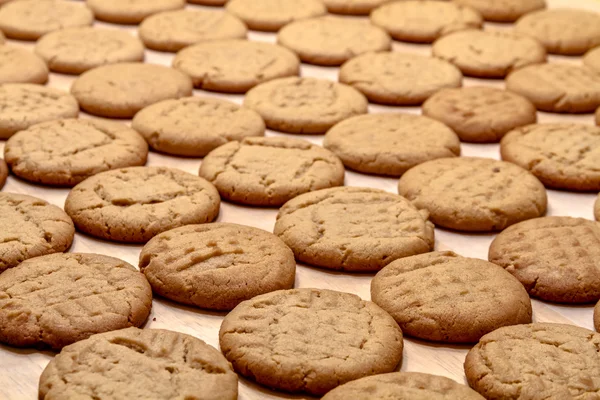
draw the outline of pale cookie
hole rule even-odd
[[[10,2],[0,8],[0,28],[5,35],[10,38],[24,40],[36,40],[45,34],[57,30],[66,28],[88,26],[92,25],[94,19],[91,11],[82,4],[76,2],[60,0],[22,0]]]
[[[537,115],[535,106],[526,98],[512,92],[485,86],[468,87],[444,89],[436,93],[423,103],[422,110],[423,115],[439,120],[451,128],[459,137],[462,141],[478,143],[487,143],[498,142],[506,133],[515,128],[537,122]]]
[[[316,395],[322,395],[341,384],[366,376],[394,371],[402,358],[403,342],[402,333],[392,317],[372,302],[364,301],[356,295],[323,289],[298,289],[278,291],[262,295],[241,303],[224,318],[219,335],[221,350],[237,372],[271,388],[292,392],[304,392]]]
[[[243,20],[250,29],[262,31],[277,31],[285,25],[293,21],[308,18],[320,16],[326,14],[327,10],[320,0],[296,0],[292,1],[286,0],[229,0],[226,5],[226,10]]]
[[[471,7],[481,13],[485,20],[499,22],[513,22],[524,15],[545,8],[546,4],[545,0],[465,0],[452,0],[456,3],[465,6]]]
[[[87,5],[92,11],[98,20],[120,24],[139,24],[147,17],[160,12],[185,8],[186,0],[86,0]]]
[[[317,191],[299,196],[285,204],[279,211],[274,231],[294,252],[297,260],[329,269],[339,269],[351,271],[374,271],[379,270],[396,259],[432,251],[434,244],[434,226],[427,218],[427,212],[417,210],[411,203],[401,196],[375,189],[351,187],[343,187]]]
[[[521,282],[532,296],[551,301],[567,303],[583,303],[600,300],[600,225],[596,222],[580,218],[564,217],[543,217],[520,223],[500,233],[491,244],[489,251],[489,261],[504,267]]]
[[[8,45],[0,45],[0,84],[9,83],[32,83],[43,84],[47,82],[48,78],[48,68],[43,60],[28,50],[19,47]]]
[[[600,47],[597,47],[587,52],[583,58],[583,63],[590,68],[594,70],[598,73],[600,73]]]
[[[119,259],[96,254],[61,253],[37,257],[23,262],[18,267],[6,271],[0,275],[0,341],[17,347],[48,346],[57,349],[86,338],[93,334],[142,325],[149,315],[152,303],[152,290],[146,278],[131,265]]]
[[[339,81],[352,86],[363,93],[372,102],[394,105],[418,105],[436,92],[444,88],[462,86],[462,74],[455,66],[443,60],[418,55],[395,52],[383,52],[381,53],[370,53],[355,57],[342,66],[339,73]]]
[[[225,100],[211,98],[191,97],[187,97],[176,100],[166,100],[149,106],[137,113],[132,122],[132,128],[139,132],[155,150],[169,154],[193,157],[202,157],[218,147],[231,141],[240,141],[247,137],[256,136],[264,136],[265,130],[265,124],[261,117],[254,111]]]
[[[247,29],[244,23],[236,17],[226,12],[199,9],[197,10],[180,10],[164,12],[146,18],[139,27],[139,35],[147,48],[161,51],[176,52],[186,47],[200,42],[229,39],[246,38]]]
[[[147,106],[168,99],[175,99],[192,95],[193,85],[190,78],[178,71],[161,65],[134,63],[119,63],[99,67],[86,72],[76,79],[71,86],[71,92],[77,99],[82,109],[92,114],[105,117],[120,118],[129,118],[134,116],[138,111]]]
[[[132,242],[137,243],[146,242],[159,233],[185,225],[212,222],[219,213],[220,199],[217,191],[212,184],[201,178],[177,169],[162,167],[131,167],[100,173],[87,179],[73,188],[66,199],[65,210],[72,217],[76,227],[83,232],[103,239],[121,242]]]
[[[466,376],[470,386],[489,400],[526,399],[536,400],[551,399],[596,399],[600,388],[600,334],[577,326],[547,323],[536,323],[501,328],[483,337],[477,345],[468,352],[464,365]]]
[[[482,27],[483,20],[480,14],[472,8],[459,5],[451,2],[410,0],[393,2],[383,5],[372,12],[370,17],[372,23],[385,29],[395,40],[424,43],[429,43],[449,33],[466,29],[477,29]]]
[[[485,232],[502,230],[508,226],[527,219],[539,217],[545,213],[547,204],[547,196],[543,184],[529,172],[513,164],[492,159],[464,157],[433,160],[419,165],[406,172],[399,181],[398,188],[400,194],[413,202],[417,208],[428,210],[433,223],[442,227],[463,231]]]
[[[0,159],[0,190],[3,187],[7,179],[9,172],[8,173],[8,168],[6,162],[2,159]]]
[[[14,135],[5,143],[4,156],[13,173],[23,179],[42,184],[64,186],[73,186],[91,176],[104,171],[131,166],[140,166],[146,163],[148,152],[148,145],[138,133],[124,125],[110,121],[89,119],[64,119],[35,125]]]
[[[559,9],[561,8],[534,12],[526,15],[519,19],[515,25],[515,31],[524,34],[534,37],[544,45],[550,54],[581,55],[600,44],[600,14],[591,11],[572,9]]]
[[[342,17],[326,16],[317,18],[305,19],[288,24],[279,31],[277,38],[279,44],[295,52],[303,62],[312,64],[330,66],[336,66],[342,64],[354,56],[368,52],[391,50],[391,40],[388,34],[382,29],[362,20],[355,20]]]
[[[38,40],[35,47],[35,53],[43,59],[51,70],[56,72],[77,75],[93,68],[108,64],[123,62],[144,61],[144,47],[140,40],[126,32],[119,30],[112,30],[88,27],[64,29],[47,34]]]
[[[328,131],[323,142],[323,146],[337,155],[348,168],[364,173],[394,176],[400,176],[409,169],[423,162],[438,158],[453,157],[460,155],[460,141],[454,132],[445,125],[430,118],[407,114],[384,113],[356,116],[340,122]]]
[[[250,90],[245,97],[244,105],[258,112],[266,122],[267,127],[284,132],[314,134],[324,133],[335,124],[350,117],[368,112],[368,103],[364,96],[352,87],[323,79],[290,77],[277,79],[261,84]]]
[[[293,253],[278,237],[260,229],[241,225],[224,223],[191,225],[171,230],[155,237],[145,245],[141,252],[139,266],[149,281],[155,293],[178,302],[208,309],[231,310],[241,302],[262,294],[282,289],[289,289],[294,287],[296,264]]]
[[[370,11],[391,0],[323,0],[323,2],[327,8],[327,10],[331,13],[350,15],[369,15]]]
[[[476,342],[484,335],[502,326],[530,323],[532,319],[532,307],[528,294],[519,281],[501,267],[483,260],[461,257],[452,252],[434,252],[396,260],[378,272],[371,282],[371,296],[373,301],[389,313],[398,323],[404,334],[427,340],[451,343],[469,343]]]
[[[511,72],[528,65],[546,62],[546,50],[536,39],[520,34],[508,31],[494,31],[466,30],[452,33],[437,40],[433,45],[432,52],[434,56],[450,62],[459,68],[464,75],[483,78],[503,78]]]
[[[344,165],[334,154],[327,150],[303,140],[279,137],[268,137],[266,138],[247,138],[240,142],[236,141],[222,146],[213,151],[204,158],[198,174],[215,185],[223,199],[243,204],[265,206],[279,206],[291,199],[306,192],[344,185]]]
[[[16,266],[27,259],[49,254],[67,251],[71,246],[74,236],[75,229],[69,216],[61,209],[41,199],[24,195],[2,192],[0,196],[0,272]]]
[[[501,151],[502,159],[516,164],[532,172],[546,187],[579,191],[600,191],[600,171],[597,166],[600,165],[600,127],[582,124],[554,123],[550,124],[529,125],[510,132],[501,140]]]
[[[183,72],[191,77],[195,87],[206,90],[230,93],[244,93],[256,85],[273,79],[299,75],[300,69],[300,62],[295,53],[283,47],[271,43],[243,40],[220,40],[218,41],[194,45],[180,51],[173,60],[173,67]]]
[[[77,117],[79,113],[79,106],[76,99],[70,94],[57,89],[34,84],[4,84],[0,86],[0,107],[3,111],[0,114],[0,139],[7,139],[18,131],[26,129],[32,125],[43,122],[64,118],[70,118]]]
[[[595,74],[590,68],[564,63],[550,63],[529,66],[516,71],[509,75],[506,80],[506,88],[527,98],[541,111],[564,113],[581,113],[592,112],[600,106],[600,74]]]
[[[485,400],[479,394],[468,387],[445,377],[413,372],[392,372],[363,378],[346,383],[327,393],[321,400],[366,400],[379,399],[402,400]]]
[[[47,366],[42,373],[39,384],[39,400],[67,400],[76,398],[168,400],[177,399],[236,400],[238,392],[238,379],[231,366],[219,351],[197,338],[177,332],[165,330],[130,328],[112,332],[94,335],[87,339],[64,348]]]

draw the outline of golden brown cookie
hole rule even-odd
[[[17,347],[36,346],[49,346],[56,349],[87,338],[93,334],[142,325],[149,315],[152,303],[152,290],[145,277],[131,265],[119,259],[97,254],[63,253],[37,257],[23,262],[18,267],[6,271],[0,275],[0,341]]]
[[[286,0],[229,0],[226,5],[226,10],[243,20],[250,29],[261,31],[277,31],[284,26],[293,21],[308,18],[315,17],[326,14],[327,10],[320,0],[296,0],[292,1]]]
[[[600,352],[600,334],[577,326],[548,323],[535,323],[501,328],[483,337],[477,345],[469,351],[465,361],[465,373],[470,386],[490,400],[529,399],[533,400],[552,399],[595,399],[600,389]]]
[[[368,15],[373,10],[379,6],[389,1],[390,0],[322,0],[330,13],[349,15]]]
[[[146,242],[159,233],[185,225],[212,222],[219,213],[220,199],[217,191],[212,184],[201,178],[177,169],[164,167],[131,167],[101,173],[90,177],[73,188],[66,199],[65,210],[72,217],[76,227],[81,231],[94,236],[113,241],[141,243]]]
[[[599,107],[596,112],[595,115],[596,124],[599,126],[600,126],[600,107]]]
[[[328,131],[323,142],[324,147],[330,150],[340,158],[346,167],[363,173],[396,176],[400,176],[409,169],[417,164],[437,158],[454,157],[460,155],[460,143],[458,138],[452,130],[443,124],[426,117],[407,114],[386,113],[356,116],[345,120],[337,124]]]
[[[520,17],[528,13],[545,8],[546,4],[545,0],[459,0],[452,0],[456,3],[465,6],[472,7],[482,14],[485,20],[499,22],[514,22]]]
[[[597,72],[600,73],[600,46],[593,49],[592,49],[586,53],[583,59],[583,63],[590,68],[591,68]]]
[[[400,258],[428,252],[432,250],[434,245],[434,233],[433,224],[427,220],[427,212],[417,210],[406,198],[376,189],[352,187],[342,187],[316,191],[299,196],[288,202],[279,210],[274,232],[293,250],[297,260],[325,268],[353,271],[376,271],[393,261]]]
[[[268,387],[291,392],[304,392],[316,395],[322,395],[339,385],[365,376],[394,371],[402,359],[403,341],[401,331],[391,316],[373,303],[361,299],[356,295],[329,290],[304,288],[293,290],[282,290],[258,296],[241,303],[224,318],[219,335],[221,350],[237,372]]]
[[[0,45],[0,84],[9,83],[34,83],[43,84],[47,82],[48,78],[48,68],[42,59],[30,51],[19,47],[8,45]]]
[[[594,314],[593,318],[594,322],[594,326],[596,330],[596,331],[600,331],[600,302],[598,303],[597,303],[594,309]]]
[[[469,343],[476,342],[484,335],[502,326],[530,323],[532,318],[531,302],[527,293],[519,281],[503,269],[496,265],[483,260],[462,257],[452,252],[434,252],[395,260],[378,272],[371,282],[371,299],[390,314],[398,323],[404,334],[428,340],[453,343]]]
[[[195,337],[167,330],[128,328],[122,330],[94,335],[87,339],[64,348],[45,368],[40,379],[39,388],[39,400],[64,400],[76,398],[129,399],[139,398],[156,400],[187,399],[220,400],[237,400],[238,380],[230,365],[218,350]],[[133,372],[135,379],[131,379]]]
[[[600,195],[599,195],[595,202],[594,207],[594,218],[595,216],[596,221],[600,221]]]
[[[2,192],[0,196],[0,273],[30,258],[67,251],[70,247],[73,241],[75,230],[71,219],[63,210],[41,199],[25,195]]]
[[[489,261],[504,267],[518,279],[532,296],[550,301],[568,303],[585,303],[600,300],[600,226],[597,222],[579,218],[551,216],[524,221],[509,228],[499,234],[492,243],[489,250]]]
[[[579,191],[600,191],[600,172],[597,167],[600,163],[600,127],[588,125],[571,123],[554,123],[524,126],[510,132],[501,140],[501,151],[502,159],[516,164],[532,172],[546,187]]]
[[[210,152],[203,160],[198,174],[214,184],[223,199],[249,205],[278,206],[297,196],[307,192],[344,185],[344,167],[339,158],[326,149],[303,140],[279,137],[245,138],[240,142],[236,141],[226,144]]]
[[[120,24],[139,24],[147,17],[160,12],[185,8],[186,0],[86,0],[86,4],[92,11],[98,20]]]
[[[543,184],[529,172],[513,164],[486,158],[461,157],[440,159],[426,162],[411,169],[403,175],[398,184],[399,193],[411,201],[417,208],[428,210],[434,224],[447,228],[463,231],[500,231],[508,226],[527,219],[539,217],[545,213],[547,204],[547,196]]]
[[[9,173],[8,168],[6,162],[2,159],[0,159],[0,189],[2,189],[7,179]]]
[[[165,232],[155,237],[147,243],[141,251],[139,267],[148,279],[155,293],[178,302],[203,308],[221,310],[231,310],[241,302],[262,294],[283,289],[290,289],[294,286],[296,266],[293,253],[277,236],[263,230],[247,226],[225,223],[213,223],[200,225],[190,225]]]

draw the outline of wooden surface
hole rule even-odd
[[[0,400],[36,399],[39,375],[54,354],[30,349],[18,349],[0,345]],[[225,314],[194,309],[158,298],[153,302],[153,308],[146,327],[171,329],[193,335],[216,347],[218,346],[218,329]],[[465,382],[462,365],[469,346],[449,346],[405,338],[404,358],[400,370],[424,372],[446,376],[460,382]],[[299,265],[297,270],[296,287],[318,287],[354,293],[365,299],[370,299],[369,285],[372,275],[340,273]],[[450,249],[465,256],[487,259],[487,250],[495,235],[487,234],[462,234],[436,229],[436,250]],[[534,321],[570,323],[592,329],[593,305],[571,306],[556,305],[533,300]],[[579,194],[549,190],[549,215],[565,215],[593,219],[593,205],[596,194]],[[240,223],[272,231],[277,210],[237,206],[223,202],[218,221]],[[136,266],[141,246],[114,244],[77,234],[71,252],[94,252],[118,257]],[[58,189],[32,185],[11,176],[2,191],[28,194],[42,198],[62,208],[68,189]],[[311,398],[273,392],[240,377],[239,399],[294,399]],[[396,193],[397,179],[374,177],[347,171],[346,186],[368,186]],[[201,159],[185,159],[150,153],[148,165],[166,165],[197,174]],[[486,145],[462,144],[462,155],[467,156],[480,156],[499,159],[499,148],[498,144]],[[551,7],[576,7],[600,12],[600,0],[547,0]],[[592,114],[572,116],[538,113],[539,122],[567,121],[593,124]],[[339,69],[302,65],[302,75],[326,78],[336,80]],[[169,65],[174,55],[146,50],[146,62]],[[74,77],[52,73],[48,85],[68,90]],[[395,42],[393,50],[430,54],[430,45],[411,45]],[[421,108],[370,106],[370,112],[405,112],[419,114]],[[500,80],[493,81],[467,78],[464,86],[483,85],[503,87],[504,83]],[[226,98],[241,104],[243,96],[228,96],[195,90],[195,95]],[[275,35],[251,31],[249,39],[274,42]],[[564,61],[580,64],[582,58],[550,56],[550,61]],[[99,23],[96,26],[128,30],[135,34],[135,28]],[[323,136],[304,136],[308,140],[321,145]],[[12,44],[32,48],[34,43],[8,41]],[[493,28],[503,29],[507,26],[493,24]],[[281,135],[268,131],[267,136]],[[5,143],[0,140],[0,151]]]

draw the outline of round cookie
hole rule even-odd
[[[282,289],[289,289],[294,287],[296,264],[293,253],[279,238],[268,232],[255,228],[241,225],[224,223],[213,223],[201,225],[190,225],[168,231],[156,236],[145,245],[141,252],[139,266],[149,281],[155,293],[178,302],[203,308],[219,310],[231,310],[241,302],[262,294]]]
[[[134,116],[138,111],[147,106],[168,99],[175,99],[192,95],[193,86],[190,78],[178,71],[161,65],[134,63],[118,63],[95,68],[84,73],[74,81],[71,87],[71,92],[77,99],[82,109],[95,115],[112,118],[129,118]]]
[[[0,159],[0,190],[4,186],[8,176],[9,172],[8,173],[8,168],[5,161],[2,159]]]
[[[460,157],[440,159],[426,162],[411,169],[403,175],[398,184],[399,193],[411,201],[417,208],[428,210],[433,223],[439,226],[456,230],[477,232],[500,231],[508,226],[527,219],[539,217],[545,213],[547,204],[547,196],[544,186],[529,172],[511,163],[483,158]]]
[[[273,79],[299,75],[300,69],[300,62],[295,53],[281,46],[264,42],[241,40],[221,40],[190,46],[180,51],[173,60],[173,67],[190,76],[195,86],[200,89],[230,93],[244,93],[256,85]]]
[[[369,53],[358,56],[345,63],[341,68],[339,74],[339,81],[348,84],[360,91],[372,102],[394,105],[419,105],[434,93],[444,88],[462,86],[462,74],[454,65],[442,60],[418,55],[395,52],[383,52],[381,53]]]
[[[322,0],[330,13],[350,15],[369,15],[370,12],[381,5],[389,1],[390,0]]]
[[[143,399],[164,400],[178,399],[233,400],[237,399],[238,389],[238,379],[231,366],[219,351],[193,336],[166,330],[129,328],[121,330],[94,335],[89,338],[64,348],[47,366],[42,373],[39,384],[39,400],[83,398]],[[134,370],[135,380],[131,379]]]
[[[422,114],[440,121],[451,128],[459,137],[462,141],[478,143],[487,143],[498,142],[506,133],[515,128],[526,125],[535,123],[537,119],[536,108],[529,100],[515,93],[495,88],[482,86],[443,89],[433,95],[423,103]]]
[[[406,257],[431,251],[434,246],[434,231],[433,224],[427,220],[427,211],[418,211],[406,198],[372,188],[342,187],[316,191],[299,196],[285,204],[279,211],[274,231],[293,251],[297,260],[325,268],[353,271],[377,271],[398,258]]]
[[[327,80],[314,78],[306,78],[290,77],[275,79],[261,84],[248,91],[244,101],[244,105],[258,112],[263,118],[270,129],[293,133],[318,134],[323,133],[337,123],[352,116],[368,113],[368,103],[364,96],[352,87]]]
[[[73,188],[66,199],[65,210],[73,219],[77,229],[88,234],[108,240],[122,242],[141,243],[146,242],[159,233],[185,225],[212,222],[219,213],[220,199],[217,191],[212,184],[201,178],[177,169],[164,167],[132,167],[100,173],[87,179]]]
[[[544,45],[549,53],[568,55],[581,55],[600,44],[600,13],[583,10],[559,8],[557,9],[543,10],[530,13],[519,19],[515,25],[515,31],[524,34],[534,37]]]
[[[553,216],[524,221],[500,233],[491,244],[489,251],[489,261],[504,267],[518,279],[532,296],[545,300],[566,303],[585,303],[600,300],[600,268],[598,244],[600,243],[600,226],[597,222],[579,218]]]
[[[424,43],[430,43],[440,37],[452,32],[472,28],[482,28],[483,20],[480,14],[471,8],[450,2],[409,0],[393,2],[383,5],[372,12],[370,17],[372,23],[386,30],[395,40]]]
[[[456,3],[465,6],[471,7],[481,13],[485,20],[497,22],[513,22],[522,16],[537,10],[543,9],[547,6],[545,0],[496,0],[492,1],[486,0],[452,0]]]
[[[225,100],[211,98],[191,97],[186,97],[176,100],[167,100],[148,106],[136,114],[132,122],[132,128],[139,132],[155,150],[169,154],[194,157],[203,157],[216,148],[231,141],[239,141],[252,136],[264,136],[265,130],[265,124],[261,117],[254,111]]]
[[[0,12],[0,28],[7,37],[14,39],[35,41],[46,33],[66,28],[86,26],[92,25],[94,19],[92,13],[87,7],[72,1],[56,0],[47,0],[43,1],[35,0],[22,0],[18,1],[13,1],[1,7]]]
[[[375,398],[379,399],[414,400],[485,400],[477,392],[446,377],[413,372],[392,372],[363,378],[346,383],[327,393],[321,400],[370,400]]]
[[[271,388],[292,392],[305,392],[314,395],[322,395],[341,384],[366,376],[394,371],[402,359],[403,341],[401,331],[393,319],[374,303],[362,300],[356,295],[329,290],[304,288],[293,290],[282,290],[258,296],[241,303],[224,318],[219,335],[221,350],[237,372]]]
[[[6,143],[3,156],[14,174],[28,181],[49,185],[66,186],[74,186],[88,177],[104,171],[131,166],[140,166],[146,163],[148,152],[148,145],[138,133],[124,125],[110,121],[89,119],[64,119],[35,125],[12,136]]]
[[[423,162],[438,158],[455,157],[460,155],[460,141],[454,132],[445,125],[430,118],[408,114],[384,113],[380,114],[370,114],[353,117],[338,123],[328,131],[323,142],[323,146],[337,155],[348,168],[364,173],[394,176],[400,176],[409,169]]]
[[[141,39],[148,48],[160,51],[176,52],[186,47],[200,42],[229,39],[246,38],[247,29],[244,23],[236,17],[228,13],[218,11],[198,9],[199,10],[178,10],[159,13],[146,18],[139,27],[139,35]]]
[[[501,267],[483,260],[461,257],[452,252],[433,252],[395,260],[378,272],[371,282],[371,292],[372,300],[390,314],[398,323],[404,334],[427,340],[451,343],[469,343],[476,342],[484,335],[503,326],[530,323],[532,319],[532,307],[528,294],[519,281]]]
[[[80,74],[93,68],[108,64],[123,62],[144,61],[144,47],[140,40],[126,32],[119,30],[84,27],[64,29],[47,34],[38,40],[35,47],[35,53],[43,59],[52,71],[68,74]]]
[[[577,326],[547,323],[535,323],[501,328],[483,337],[477,345],[468,352],[465,361],[465,373],[470,386],[488,399],[552,399],[595,398],[600,388],[600,356],[598,350],[600,346],[600,334]]]
[[[531,64],[545,63],[546,59],[546,50],[537,40],[527,36],[511,32],[499,31],[484,31],[471,29],[452,33],[439,39],[433,44],[432,51],[434,56],[450,62],[458,67],[464,75],[483,78],[503,78],[512,71]]]
[[[593,49],[587,52],[583,58],[583,64],[594,70],[598,73],[600,73],[600,46],[598,47]]]
[[[596,166],[600,164],[600,127],[581,124],[565,123],[530,125],[509,132],[501,141],[501,151],[502,159],[516,164],[532,172],[546,187],[579,191],[600,191],[600,173]]]
[[[541,111],[564,113],[581,113],[592,112],[600,106],[600,74],[596,74],[590,69],[571,64],[549,63],[528,66],[514,72],[509,75],[506,80],[506,88],[527,98]]]
[[[28,50],[19,47],[8,45],[0,45],[0,84],[9,83],[32,83],[43,84],[47,82],[48,78],[48,68],[43,60]]]
[[[120,24],[139,24],[147,17],[160,12],[185,8],[186,0],[86,0],[86,4],[92,11],[96,19],[103,21]]]
[[[293,21],[308,18],[315,17],[326,14],[327,10],[320,0],[296,0],[292,1],[284,0],[229,0],[226,5],[226,10],[235,15],[245,22],[249,29],[261,31],[277,31],[285,25]]]
[[[71,246],[74,236],[75,229],[71,220],[63,210],[40,199],[29,196],[5,192],[0,194],[0,273],[17,265],[27,259],[49,254],[67,251]]]
[[[277,38],[278,43],[296,53],[302,61],[316,65],[335,66],[342,64],[354,56],[368,52],[391,50],[391,40],[388,34],[382,29],[362,20],[354,20],[342,17],[325,16],[317,18],[305,19],[288,24],[279,31]]]
[[[214,184],[223,199],[244,204],[263,206],[279,206],[291,199],[306,192],[344,185],[344,171],[343,163],[331,152],[304,140],[280,137],[272,137],[260,138],[256,137],[228,143],[214,150],[205,157],[200,167],[199,175]]]
[[[17,347],[48,346],[57,349],[86,338],[93,334],[134,326],[141,326],[149,315],[152,303],[152,290],[145,277],[132,266],[124,261],[111,257],[95,254],[60,253],[37,257],[23,262],[18,267],[3,272],[0,276],[0,341]]]

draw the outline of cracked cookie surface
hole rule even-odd
[[[78,397],[107,399],[156,400],[187,399],[220,400],[237,400],[238,378],[227,361],[216,349],[195,337],[168,330],[128,328],[112,332],[98,334],[64,348],[46,367],[40,379],[39,400],[66,400]],[[135,380],[130,379],[135,370]]]
[[[284,26],[292,21],[324,15],[327,11],[322,2],[318,0],[296,0],[292,2],[285,0],[229,0],[226,5],[226,10],[235,15],[244,21],[249,29],[263,31],[277,31]]]
[[[499,22],[513,22],[522,16],[528,13],[545,8],[546,4],[545,0],[496,0],[492,1],[486,0],[453,0],[455,3],[471,7],[481,13],[485,20]]]
[[[469,351],[465,361],[465,372],[470,386],[490,400],[511,399],[528,399],[535,400],[550,399],[595,399],[600,388],[600,334],[577,326],[547,323],[535,323],[501,328],[483,337],[477,345]]]
[[[432,160],[419,165],[406,172],[399,181],[398,188],[400,194],[410,200],[417,208],[428,210],[433,223],[440,226],[461,231],[500,231],[508,226],[524,220],[541,216],[545,213],[547,205],[547,197],[545,188],[539,180],[529,172],[511,163],[489,159],[469,157]]]
[[[290,392],[305,392],[315,395],[321,395],[343,383],[366,376],[393,371],[402,359],[403,340],[401,330],[390,315],[371,302],[365,301],[352,294],[320,289],[298,289],[272,292],[241,303],[224,318],[219,335],[221,351],[233,364],[235,370],[242,375],[252,378],[262,385]]]
[[[342,187],[316,191],[299,196],[286,203],[279,211],[274,231],[294,252],[297,260],[329,269],[340,269],[352,271],[371,271],[378,270],[396,259],[432,251],[434,244],[434,231],[433,224],[427,220],[427,211],[419,211],[406,199],[400,196],[375,189],[351,187]]]
[[[146,278],[132,266],[121,260],[111,257],[95,254],[62,253],[33,258],[22,263],[16,268],[9,269],[0,275],[0,341],[19,347],[34,346],[48,346],[57,349],[88,337],[93,334],[123,328],[142,325],[149,315],[152,302],[152,292]]]
[[[531,295],[545,300],[566,303],[585,303],[600,299],[600,225],[596,222],[580,218],[554,216],[534,219],[517,224],[500,233],[491,244],[489,251],[489,261],[502,266],[516,277],[525,287]]]
[[[340,122],[328,131],[322,145],[337,155],[347,167],[360,172],[393,176],[400,176],[410,168],[420,163],[437,158],[460,156],[460,142],[455,133],[445,125],[430,118],[407,114],[396,114],[386,113],[357,116]]]
[[[64,119],[35,125],[12,136],[6,143],[4,151],[6,161],[15,175],[30,181],[49,185],[74,186],[90,176],[104,171],[131,166],[145,165],[148,153],[148,145],[138,133],[122,124],[104,120],[80,119]]]
[[[16,266],[27,259],[53,253],[67,251],[73,241],[75,229],[70,218],[63,210],[40,199],[29,196],[3,192],[0,196],[0,272]]]
[[[184,225],[204,223],[213,221],[219,213],[220,199],[217,191],[211,183],[199,177],[177,169],[162,167],[132,167],[100,173],[90,177],[73,188],[66,199],[65,210],[72,218],[77,228],[85,233],[105,239],[121,242],[146,242],[159,233]]]
[[[501,141],[501,149],[502,159],[516,164],[532,172],[546,187],[580,191],[600,191],[600,127],[578,124],[553,123],[526,126],[508,133]]]
[[[0,84],[9,83],[32,83],[43,84],[47,82],[48,78],[48,68],[42,59],[28,50],[14,46],[8,45],[0,45]]]
[[[254,111],[225,100],[197,97],[186,97],[176,100],[167,100],[148,106],[137,113],[132,122],[132,127],[142,135],[153,149],[170,154],[185,156],[202,157],[218,147],[232,141],[240,141],[247,137],[258,136],[264,136],[265,130],[265,124],[261,117]]]
[[[452,252],[433,252],[396,260],[381,270],[373,279],[371,285],[372,300],[389,313],[398,323],[404,334],[428,340],[452,343],[469,343],[476,342],[484,335],[502,326],[530,323],[532,318],[532,308],[528,294],[519,281],[501,267],[483,260],[461,257]]]
[[[294,285],[296,265],[292,251],[277,237],[270,233],[256,228],[241,225],[225,223],[215,223],[200,225],[192,225],[174,229],[156,236],[144,246],[140,255],[140,269],[145,274],[156,293],[175,301],[208,309],[231,310],[239,303],[258,295],[282,289],[291,289]]]
[[[86,0],[86,4],[93,12],[96,19],[108,22],[123,24],[139,24],[147,17],[157,13],[184,8],[186,3],[185,0]]]
[[[204,158],[199,171],[200,176],[213,183],[225,199],[244,204],[270,206],[278,206],[299,195],[311,191],[343,185],[345,172],[342,162],[330,151],[304,140],[276,137],[247,138],[240,142],[231,142],[214,150]]]

